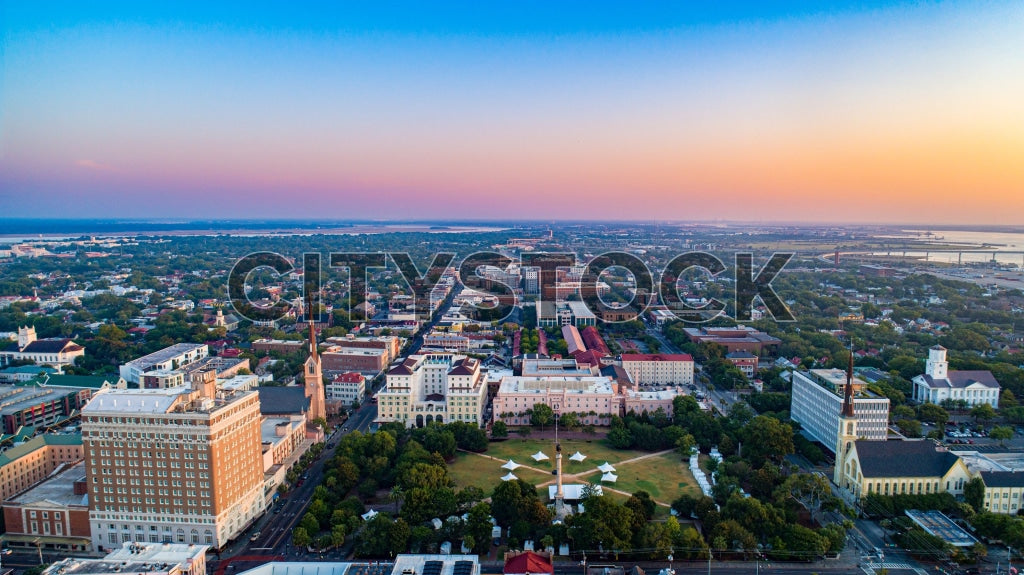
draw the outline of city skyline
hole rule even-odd
[[[696,8],[654,3],[640,8],[613,4],[419,7],[358,8],[171,5],[3,4],[3,83],[0,92],[0,202],[11,217],[107,217],[314,218],[408,220],[566,219],[1015,224],[1024,201],[1024,41],[1019,36],[1024,8],[1010,3],[836,3]]]

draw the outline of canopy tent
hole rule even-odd
[[[603,473],[610,473],[616,471],[614,467],[608,463],[606,462],[597,468]]]
[[[510,472],[501,478],[502,481],[510,481],[518,479],[518,477],[512,473]]]
[[[378,512],[372,509],[370,509],[370,510],[363,514],[361,516],[363,520],[368,521],[378,515]]]
[[[601,479],[602,482],[611,482],[613,483],[617,481],[617,477],[618,476],[613,473],[609,472],[603,475]]]
[[[579,462],[583,462],[587,457],[578,451],[568,458],[572,461]]]
[[[501,466],[502,469],[506,469],[510,471],[514,471],[516,468],[520,467],[520,465],[516,463],[511,459],[506,463]]]
[[[547,455],[540,451],[539,451],[531,456],[534,460],[540,462],[538,461],[548,460],[549,458]]]

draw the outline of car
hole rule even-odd
[[[4,549],[0,549],[0,555],[10,555],[12,552],[12,550],[8,548],[2,548]]]
[[[261,531],[257,531],[250,537],[250,541],[253,542],[257,541],[261,534]]]

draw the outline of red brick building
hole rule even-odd
[[[56,475],[37,484],[23,493],[9,499],[3,503],[3,510],[6,532],[2,537],[5,545],[12,547],[28,547],[34,549],[37,543],[45,550],[76,551],[90,551],[91,544],[85,463],[81,461]]]

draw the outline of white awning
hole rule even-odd
[[[521,466],[512,460],[511,459],[506,463],[501,466],[502,469],[506,469],[510,471],[514,471],[517,468]]]
[[[367,521],[374,518],[374,517],[378,515],[378,512],[372,509],[370,509],[370,510],[363,514],[361,516],[363,520]]]
[[[510,471],[509,473],[502,477],[501,478],[502,481],[510,481],[518,479],[518,477],[512,473]]]
[[[581,462],[583,462],[587,457],[578,451],[568,458],[572,461]]]
[[[540,451],[538,451],[538,452],[532,455],[531,457],[536,461],[548,460],[549,458],[547,455]]]
[[[597,468],[603,473],[607,473],[614,472],[615,468],[611,465],[606,462]]]
[[[613,483],[617,481],[617,477],[618,476],[613,473],[608,472],[603,475],[601,479],[602,482],[611,482]]]

